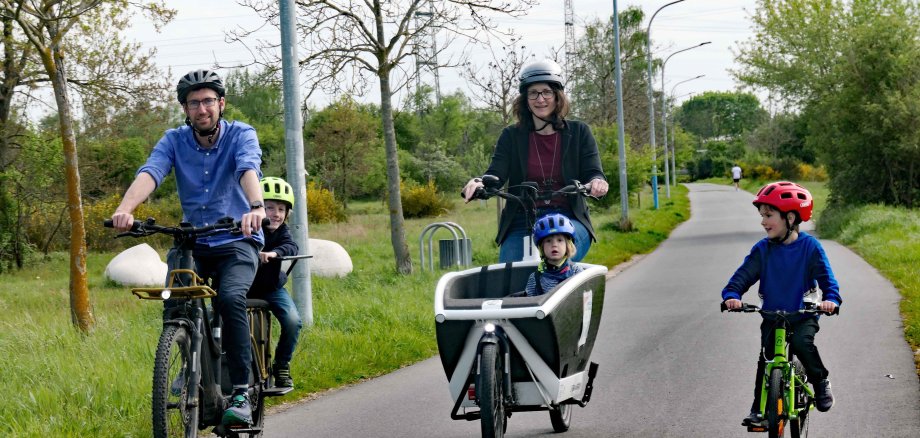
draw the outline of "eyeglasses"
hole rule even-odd
[[[554,91],[550,89],[546,89],[541,92],[535,91],[529,91],[526,97],[530,100],[537,100],[541,96],[546,100],[550,100],[555,97]]]
[[[186,104],[188,108],[193,110],[198,108],[203,105],[206,109],[214,106],[218,102],[219,98],[208,98],[201,100],[187,100]]]

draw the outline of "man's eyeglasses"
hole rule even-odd
[[[208,98],[201,100],[187,100],[186,104],[188,108],[193,110],[198,108],[203,105],[206,109],[214,106],[219,100],[218,98]]]
[[[546,100],[550,100],[555,97],[554,90],[548,89],[541,92],[535,91],[529,91],[527,95],[529,100],[537,100],[541,96]]]

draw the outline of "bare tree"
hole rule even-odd
[[[406,81],[412,75],[403,64],[420,51],[417,47],[433,34],[447,33],[447,40],[479,41],[497,29],[491,19],[498,15],[521,15],[534,4],[536,0],[409,0],[388,2],[379,0],[349,1],[323,0],[298,0],[297,5],[298,29],[306,55],[298,63],[310,79],[308,96],[319,88],[336,94],[344,90],[360,97],[369,84],[370,76],[379,82],[382,121],[387,163],[387,185],[392,241],[397,271],[404,274],[412,273],[412,262],[406,241],[400,190],[400,174],[393,121],[392,94],[406,83],[392,82],[394,72],[402,72]],[[269,22],[277,22],[277,3],[254,0],[241,0]],[[446,44],[438,47],[431,56],[435,57],[447,48]]]
[[[47,0],[37,1],[15,0],[0,0],[0,18],[14,22],[38,55],[46,77],[53,90],[58,116],[64,156],[64,170],[67,189],[67,205],[70,222],[70,297],[72,321],[82,332],[89,332],[94,324],[89,298],[86,265],[87,252],[76,138],[73,127],[73,107],[68,91],[67,61],[71,61],[76,55],[68,50],[74,47],[66,38],[80,33],[85,17],[117,17],[132,3],[97,0]],[[100,85],[104,90],[116,89],[114,82],[105,82],[109,75],[102,75],[103,81]],[[155,9],[160,9],[160,5],[151,5]]]
[[[491,45],[487,46],[492,59],[487,62],[483,73],[483,67],[467,62],[462,74],[464,78],[468,80],[474,92],[473,97],[501,116],[504,125],[510,124],[512,119],[511,106],[518,93],[518,74],[525,63],[534,57],[526,53],[526,46],[517,47],[522,37],[518,36],[512,36],[511,41],[497,52]]]

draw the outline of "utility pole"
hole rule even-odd
[[[414,42],[415,48],[416,74],[416,93],[421,90],[422,82],[421,78],[423,69],[427,68],[433,75],[435,95],[437,105],[441,105],[441,96],[439,76],[439,69],[437,59],[437,52],[436,31],[433,25],[433,19],[434,15],[431,11],[431,1],[427,2],[429,10],[425,11],[419,10],[415,12],[414,17],[416,29],[425,29],[417,33],[417,37]]]
[[[303,121],[300,110],[299,76],[297,66],[297,54],[294,0],[279,0],[281,41],[285,139],[287,180],[294,190],[295,201],[290,231],[302,254],[309,254],[308,220],[306,196],[306,174],[304,164],[303,139]],[[305,326],[309,327],[313,325],[312,289],[309,257],[296,264],[292,273],[293,296],[297,310]]]
[[[574,68],[575,54],[576,54],[574,30],[574,17],[572,0],[564,0],[565,26],[565,49],[566,53],[565,64],[565,77],[567,80],[571,78]]]
[[[632,225],[629,219],[628,206],[627,173],[625,149],[625,134],[623,108],[621,55],[620,51],[619,22],[617,0],[613,0],[613,13],[615,69],[615,83],[617,107],[618,146],[619,166],[619,178],[621,205],[620,230],[627,231],[632,229]]]

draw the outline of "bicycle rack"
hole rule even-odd
[[[429,264],[429,270],[434,270],[433,253],[433,247],[432,242],[435,232],[439,229],[444,228],[451,232],[453,236],[453,240],[446,239],[439,241],[439,248],[440,266],[445,269],[453,265],[460,267],[472,265],[472,254],[471,241],[467,236],[464,229],[454,222],[439,222],[430,224],[424,228],[419,237],[419,243],[421,266],[423,270],[425,267],[425,262],[424,241],[427,233],[428,244]],[[460,235],[456,232],[459,231]]]

